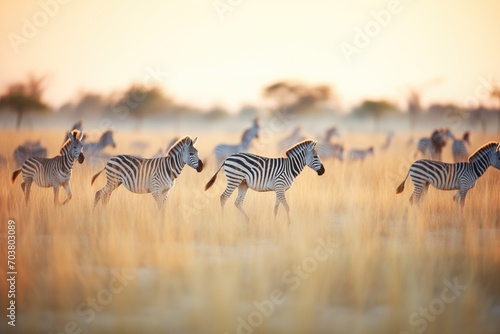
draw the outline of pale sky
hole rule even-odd
[[[235,112],[244,103],[260,104],[262,86],[279,79],[298,79],[312,84],[327,83],[333,86],[339,97],[341,106],[347,109],[364,98],[386,98],[402,104],[410,87],[426,86],[429,81],[436,81],[422,90],[425,104],[436,101],[463,103],[464,99],[482,91],[480,78],[500,82],[500,0],[400,0],[398,9],[383,26],[377,24],[371,13],[386,9],[394,0],[287,0],[172,0],[168,1],[72,0],[54,7],[56,0],[16,1],[0,0],[0,74],[0,90],[4,91],[6,84],[25,78],[27,73],[48,74],[50,78],[45,98],[56,107],[69,100],[75,100],[80,91],[106,93],[127,87],[131,83],[150,79],[150,71],[160,71],[159,79],[163,88],[179,101],[204,107],[220,104]],[[340,47],[343,42],[353,46],[357,28],[362,29],[375,28],[367,46],[358,49],[348,62]],[[222,19],[213,4],[231,6]],[[38,24],[37,31],[29,30],[29,24]],[[23,39],[19,45],[10,40],[18,37]],[[49,14],[44,14],[43,4],[47,4]]]

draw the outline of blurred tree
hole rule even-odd
[[[45,77],[37,77],[30,75],[26,83],[15,83],[8,86],[6,93],[0,96],[0,109],[9,110],[14,110],[17,114],[16,129],[20,129],[21,123],[26,112],[33,111],[38,111],[43,112],[49,109],[48,105],[42,100],[42,93],[43,95]]]
[[[499,103],[498,110],[498,130],[496,131],[500,132],[500,86],[499,86],[495,84],[492,89],[490,93],[490,95],[493,99],[494,98],[498,99]]]
[[[416,125],[417,116],[422,110],[420,99],[420,92],[416,90],[411,90],[409,94],[408,101],[408,109],[410,121],[410,129],[413,133],[414,132]]]
[[[314,113],[320,111],[322,106],[321,104],[333,98],[333,93],[330,86],[323,84],[311,86],[298,82],[286,81],[280,81],[264,87],[263,93],[263,97],[273,100],[277,109],[287,109],[288,112],[292,114],[303,114]]]
[[[167,112],[172,105],[172,100],[167,96],[164,93],[158,86],[148,87],[141,85],[132,84],[118,101],[115,105],[125,108],[129,114],[138,120],[137,126],[139,127],[145,117],[164,112]]]
[[[378,101],[374,100],[364,100],[361,105],[353,109],[352,113],[356,116],[360,116],[371,115],[374,120],[376,129],[378,129],[380,118],[384,115],[391,114],[399,112],[399,110],[396,105],[390,102],[383,100]]]
[[[109,104],[106,98],[96,93],[91,93],[87,92],[81,94],[79,100],[74,108],[76,112],[80,114],[100,112],[106,109]]]
[[[217,120],[225,118],[229,116],[229,114],[223,107],[219,106],[214,106],[211,110],[210,109],[206,115],[206,118],[209,120]]]
[[[254,118],[258,115],[259,111],[255,106],[249,105],[244,105],[240,110],[237,116],[243,119],[246,119],[250,120]]]

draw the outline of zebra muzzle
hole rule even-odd
[[[324,165],[323,167],[323,163],[320,168],[317,172],[318,175],[320,176],[324,174],[325,170]]]
[[[78,162],[81,164],[84,162],[85,158],[83,154],[84,153],[80,153],[78,157]]]
[[[198,162],[198,167],[196,169],[198,173],[202,171],[204,166],[202,161],[200,159]]]

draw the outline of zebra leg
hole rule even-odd
[[[63,185],[65,190],[67,194],[67,199],[61,204],[64,205],[72,199],[72,194],[69,180],[68,182],[64,183]]]
[[[411,204],[415,204],[414,203],[418,204],[425,196],[427,192],[429,186],[428,182],[421,183],[423,182],[420,180],[416,180],[412,179],[412,180],[414,184],[414,190],[412,195],[409,200]]]
[[[100,190],[96,192],[94,204],[94,208],[95,208],[101,198],[103,199],[103,204],[106,205],[109,201],[111,194],[115,189],[121,185],[121,182],[117,180],[113,180],[109,177],[107,175],[107,182],[105,186]]]
[[[468,189],[460,189],[459,192],[458,192],[455,194],[454,199],[457,203],[458,205],[459,203],[462,209],[464,206],[467,193]]]
[[[163,190],[165,191],[152,192],[152,195],[157,203],[158,207],[158,211],[162,209],[167,198],[168,192],[168,190]]]
[[[225,190],[221,195],[220,197],[221,209],[222,214],[223,212],[223,211],[225,204],[227,200],[231,195],[237,186],[238,185],[232,182],[228,182],[228,184]]]
[[[285,209],[287,214],[288,225],[291,222],[289,212],[290,211],[288,203],[287,203],[284,190],[279,189],[277,190],[276,191],[276,197],[275,216],[275,221],[278,209],[279,203],[281,203]]]
[[[25,201],[27,205],[29,202],[30,193],[31,185],[33,181],[31,178],[27,178],[24,183],[25,185],[23,189],[25,194]]]
[[[237,198],[234,203],[235,205],[244,216],[247,223],[249,222],[249,218],[245,212],[242,207],[246,193],[248,189],[248,184],[247,186],[246,182],[242,182],[238,187],[238,194]]]
[[[59,200],[59,186],[55,186],[53,187],[54,193],[54,205],[56,206],[60,205]]]

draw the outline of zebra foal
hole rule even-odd
[[[52,187],[54,191],[54,204],[59,205],[59,187],[63,186],[67,193],[67,198],[62,204],[66,204],[72,197],[70,182],[71,175],[75,158],[81,165],[85,158],[82,152],[83,148],[81,141],[84,133],[74,129],[72,132],[68,132],[68,138],[60,150],[60,155],[50,159],[39,157],[33,157],[26,160],[23,164],[21,168],[13,172],[12,179],[12,183],[22,171],[23,181],[21,187],[25,195],[25,202],[29,203],[30,191],[32,182],[41,187]]]
[[[459,190],[454,196],[455,201],[463,206],[468,190],[474,187],[478,178],[481,177],[490,166],[500,169],[500,144],[497,142],[490,142],[479,149],[468,158],[468,162],[448,163],[424,159],[418,160],[412,164],[405,178],[396,191],[397,195],[403,191],[406,180],[410,176],[414,185],[414,190],[409,203],[419,202],[428,190],[429,184],[440,190]]]
[[[106,185],[95,194],[94,209],[102,197],[104,204],[107,204],[112,192],[122,184],[130,191],[138,194],[151,193],[158,205],[159,210],[162,208],[170,190],[175,185],[175,180],[180,174],[183,168],[186,164],[199,172],[203,171],[203,163],[199,158],[197,149],[193,146],[197,143],[198,138],[192,139],[186,136],[178,141],[170,149],[165,157],[147,159],[126,155],[121,155],[113,157],[108,161],[104,169],[93,176],[91,185],[103,171],[106,170]]]
[[[297,144],[286,151],[286,158],[269,158],[247,153],[241,153],[232,155],[226,159],[206,185],[204,190],[208,190],[215,182],[219,172],[223,167],[225,172],[227,181],[227,186],[220,198],[222,211],[227,200],[236,188],[238,188],[238,196],[235,202],[236,206],[248,222],[249,218],[243,209],[242,206],[248,188],[261,192],[272,191],[276,191],[276,198],[274,214],[276,219],[276,216],[280,202],[286,210],[288,221],[290,224],[289,206],[286,200],[285,193],[292,185],[295,179],[301,172],[306,165],[316,171],[318,175],[324,174],[325,170],[323,165],[316,151],[316,142],[308,139]]]

